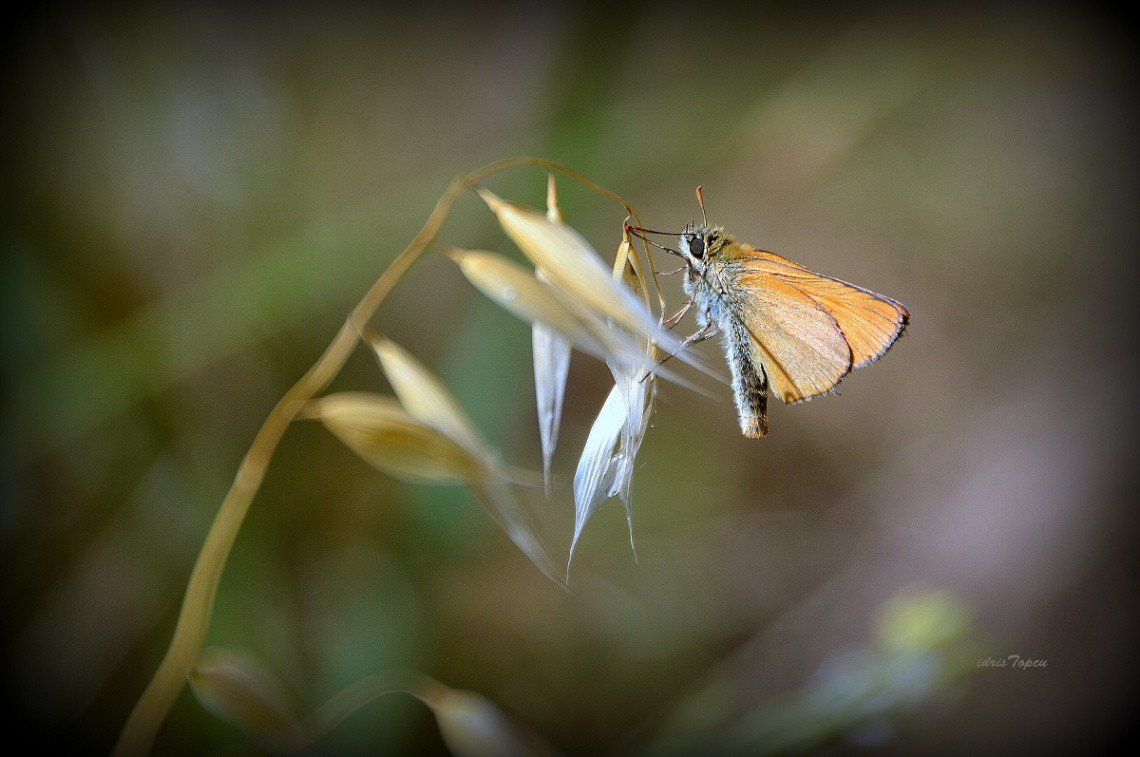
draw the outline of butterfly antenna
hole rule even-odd
[[[676,233],[654,231],[640,227],[627,225],[626,229],[631,233],[649,244],[662,250],[681,257],[679,252],[663,245],[645,236],[645,234],[658,234],[663,235],[676,236]]]
[[[699,185],[696,189],[696,194],[702,213],[702,217],[703,225],[707,227],[708,225],[707,216],[703,197],[702,186]]]
[[[627,224],[626,223],[625,228],[640,237],[644,234],[653,234],[671,236],[677,236],[679,232],[668,232],[651,230],[644,227]]]

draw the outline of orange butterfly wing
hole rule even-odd
[[[847,373],[874,361],[885,353],[906,327],[909,315],[905,307],[894,300],[839,280],[817,274],[802,266],[772,253],[746,248],[744,255],[725,259],[725,274],[734,279],[738,288],[733,292],[742,304],[741,315],[776,393],[785,403],[805,400],[831,391]]]

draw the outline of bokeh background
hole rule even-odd
[[[543,579],[463,489],[406,486],[371,469],[315,424],[299,423],[287,434],[235,548],[219,592],[209,643],[249,650],[280,678],[304,711],[377,670],[408,667],[486,696],[562,754],[641,753],[671,729],[696,733],[739,718],[785,718],[830,754],[1060,753],[1125,737],[1137,686],[1135,562],[1137,125],[1132,16],[1088,6],[860,4],[808,12],[766,5],[274,3],[117,4],[103,9],[50,4],[4,12],[3,368],[2,669],[9,737],[105,754],[165,650],[193,558],[244,451],[273,404],[318,356],[361,294],[417,231],[449,179],[504,156],[554,158],[629,200],[649,227],[675,229],[699,215],[692,189],[702,183],[711,218],[750,242],[907,303],[910,331],[882,362],[845,380],[840,395],[771,411],[769,439],[743,440],[726,386],[709,398],[666,383],[634,477],[635,562],[620,504],[612,500],[591,521],[576,554],[572,594]],[[480,297],[442,256],[425,259],[382,307],[376,326],[436,370],[512,464],[540,469],[527,328]],[[954,638],[975,645],[956,676],[917,675],[908,695],[882,697],[856,717],[811,692],[866,699],[866,665],[891,664],[876,617],[925,588],[954,608]],[[361,709],[320,745],[326,754],[444,754],[432,714],[410,697],[389,696]],[[187,690],[164,725],[156,750],[163,755],[253,751],[240,731],[204,710]],[[603,364],[575,355],[556,470],[565,480],[612,380]],[[562,211],[606,255],[616,248],[623,213],[610,202],[562,180]],[[461,203],[441,236],[453,244],[515,252],[473,197]],[[572,497],[523,491],[561,560],[572,532]],[[500,195],[541,207],[544,175],[524,168],[488,182]],[[375,361],[361,349],[334,386],[387,391]],[[1045,668],[978,667],[1013,655],[1047,661]]]

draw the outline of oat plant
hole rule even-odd
[[[633,540],[630,486],[635,459],[653,410],[657,377],[683,381],[664,357],[673,356],[705,372],[709,370],[664,327],[665,304],[646,250],[636,249],[624,225],[611,266],[563,219],[556,199],[555,174],[561,174],[621,204],[630,222],[639,222],[632,208],[618,197],[551,161],[522,158],[496,162],[450,183],[420,231],[372,285],[317,361],[277,403],[256,435],[215,518],[192,571],[168,651],[125,724],[114,754],[144,755],[187,680],[201,703],[241,728],[261,747],[273,753],[301,753],[354,709],[379,696],[397,691],[416,696],[435,712],[442,734],[455,754],[526,754],[536,750],[488,701],[470,692],[455,691],[418,673],[379,673],[354,685],[307,717],[283,702],[278,689],[247,655],[204,647],[217,587],[233,544],[284,432],[296,420],[315,420],[371,465],[388,475],[416,484],[464,484],[517,546],[542,573],[561,586],[568,584],[570,561],[586,522],[604,500],[617,496],[623,501]],[[543,466],[542,475],[512,468],[480,433],[443,383],[407,349],[384,336],[382,324],[372,323],[378,307],[417,261],[430,252],[448,255],[477,289],[506,310],[532,324],[534,372]],[[607,363],[615,382],[588,435],[573,480],[575,524],[566,566],[560,569],[512,488],[519,485],[551,486],[551,460],[557,445],[570,354],[574,348]],[[435,243],[455,201],[472,192],[480,198],[533,267],[526,267],[498,253]],[[499,198],[480,184],[492,174],[523,166],[537,167],[548,174],[547,210],[543,213]],[[396,396],[360,392],[322,394],[356,348],[363,346],[373,351]]]

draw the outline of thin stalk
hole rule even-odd
[[[361,333],[382,302],[435,238],[457,198],[472,185],[497,172],[518,165],[531,165],[557,170],[616,201],[633,214],[626,202],[573,172],[544,159],[513,158],[492,163],[450,183],[420,231],[404,251],[394,259],[353,310],[323,354],[274,407],[253,440],[216,515],[192,571],[170,644],[163,660],[126,721],[114,751],[115,757],[133,757],[148,753],[160,728],[198,659],[205,642],[218,585],[227,560],[241,526],[266,473],[273,455],[289,424],[296,419],[302,407],[333,380],[358,343]]]

